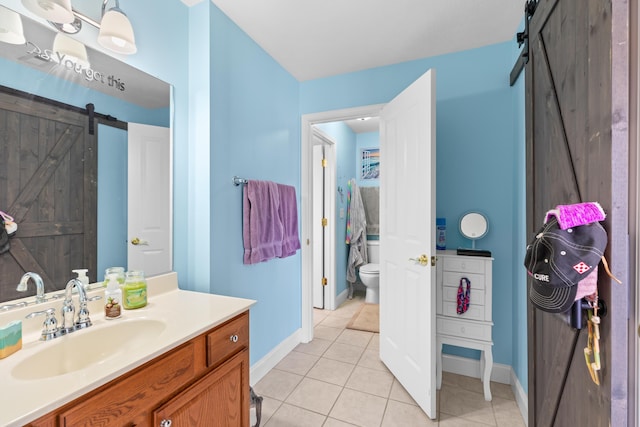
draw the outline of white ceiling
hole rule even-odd
[[[480,47],[513,39],[524,14],[524,0],[273,0],[267,1],[245,0],[211,0],[219,8],[284,68],[299,81],[315,79]],[[181,0],[188,5],[199,0]]]

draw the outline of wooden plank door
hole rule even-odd
[[[43,277],[46,291],[62,289],[68,280],[73,277],[72,269],[88,268],[91,281],[96,281],[96,175],[97,165],[95,136],[88,135],[88,116],[7,93],[0,93],[0,209],[13,216],[18,224],[17,235],[10,240],[11,248],[9,252],[0,255],[0,302],[25,296],[14,289],[25,271],[36,272]],[[32,287],[28,294],[35,293]]]
[[[618,126],[626,126],[625,108],[617,109],[617,100],[612,97],[612,89],[617,83],[611,79],[619,57],[612,54],[613,40],[613,22],[621,22],[619,15],[613,20],[612,2],[605,0],[540,0],[530,22],[529,47],[529,62],[526,67],[527,139],[527,228],[529,240],[542,224],[545,212],[559,204],[598,201],[609,215],[603,224],[610,235],[606,254],[616,275],[624,280],[627,276],[627,243],[620,230],[626,230],[628,197],[626,189],[627,169],[625,158],[628,142],[624,137],[613,137]],[[607,302],[609,314],[602,320],[600,347],[603,366],[600,375],[600,387],[592,381],[586,367],[583,350],[587,345],[587,328],[576,330],[570,326],[567,315],[545,313],[528,304],[529,368],[529,426],[627,426],[628,373],[627,344],[628,283],[622,286],[612,282],[601,267],[598,280],[600,296]]]

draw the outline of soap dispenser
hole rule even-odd
[[[85,290],[87,290],[87,289],[89,285],[89,279],[87,275],[88,269],[76,269],[71,271],[79,276],[76,278],[82,283]]]

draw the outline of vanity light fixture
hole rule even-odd
[[[101,22],[97,22],[89,17],[71,8],[70,0],[21,0],[27,9],[45,19],[59,31],[68,34],[76,34],[81,30],[83,21],[99,29],[98,43],[105,48],[120,54],[134,54],[137,50],[133,29],[131,23],[125,13],[120,9],[119,0],[115,0],[115,7],[107,9],[108,0],[103,0],[101,16]],[[71,13],[71,19],[62,11],[64,4],[69,4],[69,9]],[[55,9],[61,11],[55,14],[51,11]]]
[[[0,42],[19,45],[26,43],[26,40],[24,34],[22,22],[20,15],[16,12],[0,5]]]
[[[54,39],[53,46],[53,51],[64,55],[68,59],[74,62],[79,66],[83,68],[90,68],[90,64],[89,62],[86,48],[84,44],[62,33],[57,33]]]

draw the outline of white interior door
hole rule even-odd
[[[430,70],[412,84],[382,109],[380,124],[381,150],[381,182],[380,241],[381,262],[380,283],[380,357],[397,379],[430,418],[436,419],[435,354],[435,312],[436,306],[435,265],[430,262],[435,253],[435,70]],[[423,254],[429,262],[422,264],[409,258],[418,259]]]
[[[129,180],[128,203],[128,235],[129,239],[128,256],[128,270],[142,270],[147,277],[172,271],[172,211],[171,207],[172,191],[171,137],[169,128],[129,123],[128,128],[128,172]]]

